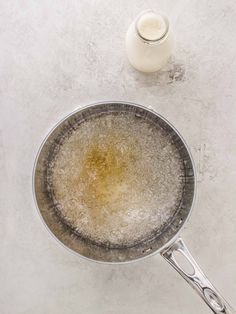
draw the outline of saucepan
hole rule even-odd
[[[135,261],[159,253],[196,291],[215,314],[223,313],[228,314],[236,313],[209,281],[193,258],[179,234],[188,219],[192,209],[196,190],[196,178],[193,161],[189,148],[177,130],[165,119],[154,111],[134,103],[113,101],[93,104],[78,110],[72,113],[57,124],[42,143],[35,161],[33,177],[33,192],[38,210],[49,231],[66,247],[87,259],[103,263],[125,263]],[[127,149],[129,157],[134,164],[140,154],[135,157],[132,151],[139,142],[145,147],[152,135],[154,144],[147,149],[155,150],[155,143],[159,146],[156,160],[154,155],[146,162],[151,164],[154,159],[153,165],[161,173],[163,181],[159,198],[162,202],[161,207],[156,203],[161,208],[168,208],[168,215],[160,216],[165,218],[160,225],[155,214],[149,222],[147,215],[141,216],[138,228],[135,227],[136,216],[129,213],[129,221],[126,228],[134,227],[133,235],[138,234],[140,228],[145,233],[145,237],[136,237],[134,241],[125,239],[124,233],[119,233],[122,241],[111,244],[113,229],[106,233],[105,226],[101,231],[110,239],[102,241],[101,238],[94,240],[91,236],[94,230],[90,228],[89,232],[83,231],[83,227],[74,227],[75,218],[87,223],[87,217],[81,214],[77,217],[77,212],[70,216],[69,207],[80,206],[78,203],[86,200],[90,207],[97,202],[96,198],[100,197],[100,204],[104,205],[107,200],[107,192],[114,183],[106,183],[109,178],[102,167],[108,167],[117,178],[114,185],[123,183],[120,172],[128,171],[122,160],[122,169],[117,168],[117,159],[121,151],[127,148],[121,147],[119,152],[116,143],[113,148],[113,155],[104,151],[96,152],[100,144],[96,144],[97,148],[93,147],[83,173],[83,179],[74,179],[73,184],[69,185],[70,176],[63,180],[67,167],[71,167],[67,161],[67,157],[79,164],[82,151],[90,145],[90,139],[88,135],[93,132],[93,136],[99,135],[100,131],[93,126],[93,121],[98,124],[99,119],[103,119],[101,126],[111,130],[122,128],[124,123],[129,124],[126,130],[135,130],[134,135],[136,142],[131,142],[130,136],[125,137],[130,143]],[[70,198],[70,193],[76,184],[81,186],[85,185],[81,198]],[[100,184],[94,176],[89,186],[85,181],[91,179],[88,173],[88,168],[97,166],[96,176],[102,177]],[[140,180],[148,180],[152,177],[155,183],[158,177],[155,173],[146,171],[143,178],[140,171]],[[61,208],[65,205],[57,199],[56,183],[60,192],[60,196],[68,201],[68,208]],[[173,190],[171,184],[179,184],[178,198],[173,202]],[[178,180],[171,176],[171,171],[180,164],[180,173]],[[96,229],[97,219],[103,220],[99,212],[92,217]],[[155,197],[151,200],[147,198],[147,207],[155,204]],[[106,137],[106,133],[101,134],[100,139],[101,147]],[[111,197],[117,201],[117,193],[113,188]],[[177,257],[179,254],[182,258],[190,267],[186,267]],[[137,196],[138,200],[146,191],[141,189]],[[145,131],[148,135],[147,140],[141,141]],[[77,169],[75,164],[73,171],[69,174],[72,178]],[[54,170],[60,158],[60,169]],[[168,156],[169,148],[173,149],[174,153]],[[92,198],[88,202],[88,195],[92,190]],[[119,131],[114,137],[118,141]],[[73,146],[77,146],[77,152],[73,151]],[[86,139],[81,143],[81,135]],[[158,159],[162,164],[158,169]],[[134,193],[131,186],[130,195]],[[169,173],[165,179],[165,171]],[[168,201],[169,207],[163,203]],[[160,142],[156,137],[161,136]],[[165,186],[165,180],[169,185]],[[147,232],[150,227],[151,233]],[[107,146],[111,145],[109,140]],[[136,185],[138,180],[136,175]],[[148,224],[144,225],[147,220]]]

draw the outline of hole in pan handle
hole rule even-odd
[[[182,239],[179,238],[167,248],[163,250],[161,254],[168,262],[195,290],[215,314],[236,314],[236,312],[224,299],[214,287],[207,278],[202,271],[188,250]],[[185,265],[179,262],[175,257],[178,251],[178,255],[182,254],[182,262],[184,257],[187,263],[191,264],[192,268],[191,272],[187,272]]]

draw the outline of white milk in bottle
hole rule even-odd
[[[166,64],[172,52],[174,45],[174,40],[172,31],[171,31],[168,19],[163,15],[151,10],[149,10],[140,14],[136,20],[131,24],[127,32],[126,37],[126,49],[128,58],[132,66],[138,70],[144,72],[153,72],[157,71]]]

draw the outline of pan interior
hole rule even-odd
[[[73,130],[64,132],[63,138],[51,154],[47,172],[47,189],[57,214],[62,222],[70,228],[77,235],[93,243],[111,248],[131,247],[141,242],[151,239],[162,232],[163,228],[171,221],[177,210],[182,198],[184,183],[184,172],[183,161],[175,144],[171,139],[169,134],[158,125],[149,120],[136,115],[132,112],[109,112],[97,115],[92,115],[82,123],[73,125]]]

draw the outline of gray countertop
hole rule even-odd
[[[49,234],[39,217],[33,200],[31,183],[33,163],[40,144],[47,132],[63,117],[78,107],[101,100],[123,100],[136,102],[154,109],[174,124],[189,144],[196,164],[198,179],[197,199],[193,213],[182,234],[192,253],[210,279],[232,304],[236,306],[236,131],[236,18],[236,2],[232,0],[218,1],[161,0],[157,2],[152,0],[108,1],[101,0],[53,1],[2,1],[0,3],[0,134],[1,208],[0,231],[1,246],[0,255],[0,314],[140,314],[173,313],[190,314],[209,313],[208,308],[184,281],[159,255],[126,265],[102,265],[84,260],[65,249]],[[127,62],[124,47],[124,35],[130,23],[140,11],[149,8],[160,9],[169,16],[176,36],[177,45],[173,58],[161,72],[148,75],[137,72]]]

